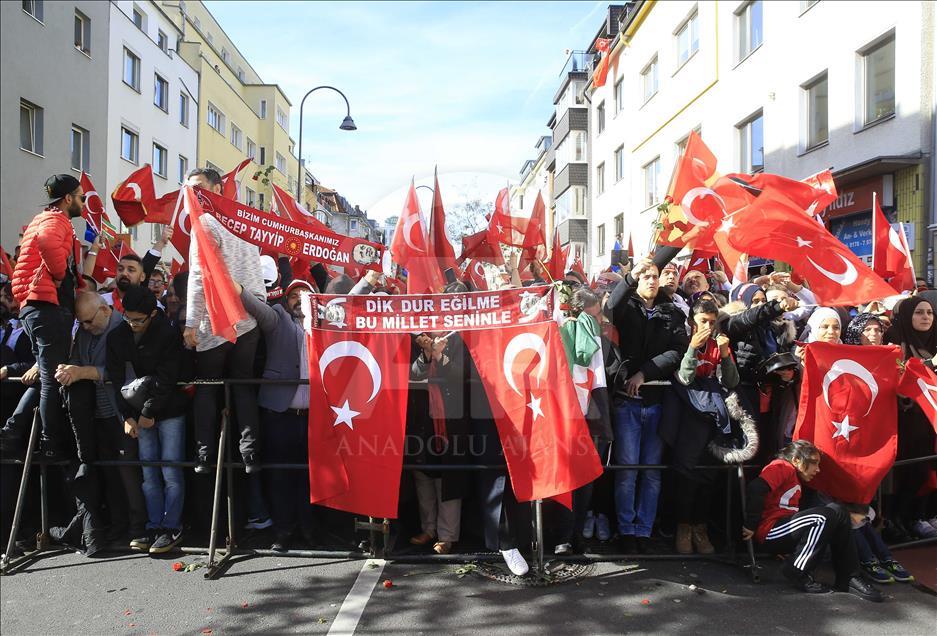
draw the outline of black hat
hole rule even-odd
[[[791,368],[795,368],[800,364],[794,353],[788,352],[773,354],[759,365],[758,370],[764,377],[771,373],[784,369]]]
[[[81,185],[79,180],[73,176],[68,174],[58,174],[48,178],[45,184],[45,189],[50,202],[58,201],[76,190]]]

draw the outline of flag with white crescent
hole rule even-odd
[[[167,221],[160,219],[147,219],[148,214],[155,211],[156,197],[151,164],[147,164],[133,172],[117,186],[111,195],[111,199],[118,216],[125,225],[132,227],[144,221],[165,223]]]
[[[407,270],[407,294],[439,293],[445,284],[435,256],[430,253],[427,235],[422,219],[420,204],[415,191],[415,185],[412,181],[392,239],[391,250],[395,261]]]
[[[929,368],[919,358],[911,358],[906,361],[905,369],[898,388],[898,393],[903,396],[914,400],[924,413],[930,423],[937,431],[937,374]]]
[[[864,504],[870,502],[879,484],[894,463],[897,447],[897,396],[900,350],[897,346],[858,346],[815,342],[805,346],[803,361],[804,370],[797,420],[793,437],[811,441],[822,453],[820,472],[811,483],[811,487],[843,501]]]
[[[326,331],[307,327],[306,334],[309,367],[310,401],[308,430],[310,501],[330,508],[376,517],[396,518],[403,458],[410,363],[410,338],[408,334]],[[305,315],[310,316],[312,309],[308,294],[304,299]]]
[[[549,321],[527,325],[462,333],[462,337],[475,363],[488,397],[499,434],[513,489],[518,501],[528,501],[564,495],[592,481],[601,474],[602,468],[577,398],[556,322]]]
[[[900,223],[897,230],[889,223],[882,210],[876,195],[873,195],[872,228],[872,267],[873,271],[887,281],[897,293],[915,290],[916,284],[913,262],[903,227]]]

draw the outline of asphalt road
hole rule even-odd
[[[933,634],[937,619],[937,597],[903,583],[881,587],[888,597],[885,603],[874,604],[843,594],[807,597],[782,584],[775,563],[764,564],[762,584],[753,584],[747,574],[735,566],[709,562],[655,561],[599,564],[587,579],[542,588],[518,587],[484,578],[474,571],[460,576],[456,564],[392,564],[370,566],[365,561],[274,557],[241,558],[217,581],[204,580],[203,571],[173,572],[172,562],[203,563],[204,556],[161,560],[131,554],[94,561],[69,553],[42,559],[20,573],[0,579],[0,631],[4,634],[179,634],[324,633],[351,624],[360,634],[603,634],[624,633],[765,634],[772,633],[849,634]],[[355,603],[362,612],[356,623]]]

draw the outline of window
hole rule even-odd
[[[132,13],[132,19],[135,26],[142,31],[145,31],[145,16],[144,12],[140,9],[138,7],[134,6]]]
[[[90,172],[90,144],[89,131],[73,124],[71,129],[70,142],[71,167],[73,170],[80,171]]]
[[[286,166],[286,160],[279,152],[275,152],[275,165],[276,169],[285,175],[287,171]]]
[[[276,112],[276,121],[279,126],[285,130],[288,130],[288,117],[286,113],[279,107],[277,107]]]
[[[209,45],[213,45],[213,35],[209,32],[207,32],[205,37]]]
[[[189,128],[189,97],[184,93],[180,91],[179,100],[179,123],[185,127]]]
[[[140,71],[141,65],[140,58],[128,49],[124,47],[123,82],[138,92],[140,91]]]
[[[587,189],[582,186],[572,186],[569,190],[571,194],[570,209],[571,214],[578,216],[582,216],[586,214],[586,201]]]
[[[154,104],[163,111],[168,113],[168,101],[169,85],[168,81],[158,75],[155,75],[154,88]]]
[[[40,22],[43,22],[43,0],[22,0],[22,10]]]
[[[239,67],[237,70],[237,76],[240,81],[243,82],[245,81],[245,74],[242,68]]]
[[[168,162],[168,152],[166,148],[154,142],[153,146],[152,161],[152,169],[155,174],[163,178],[167,178]]]
[[[645,198],[644,203],[646,207],[653,207],[658,201],[658,188],[660,169],[660,156],[650,162],[644,165],[642,169],[643,173],[644,188]]]
[[[136,133],[122,126],[121,133],[121,157],[130,162],[136,164],[138,163],[139,137]]]
[[[624,214],[619,214],[614,218],[615,228],[615,237],[616,241],[623,239],[624,229]]]
[[[230,55],[226,48],[222,46],[222,59],[226,65],[230,63]]]
[[[43,155],[43,109],[25,100],[21,100],[20,105],[20,145],[21,149],[40,155]]]
[[[247,137],[247,155],[250,159],[255,160],[256,158],[256,145],[254,141]]]
[[[162,229],[159,224],[154,223],[150,224],[151,228],[151,241],[155,243],[161,239]]]
[[[266,119],[267,115],[267,100],[260,100],[259,109],[259,117],[262,119]]]
[[[692,55],[699,49],[699,36],[698,13],[695,9],[692,14],[678,29],[676,34],[677,46],[678,68],[687,62]]]
[[[761,45],[763,40],[763,6],[761,0],[754,0],[744,5],[736,14],[736,20],[738,39],[738,60],[742,60]]]
[[[564,140],[563,146],[570,149],[568,156],[564,158],[569,162],[582,162],[586,161],[586,148],[587,140],[585,131],[571,131],[568,138],[568,141]]]
[[[168,37],[162,30],[158,30],[157,37],[157,45],[164,53],[168,53],[169,48],[169,44]]]
[[[193,20],[193,24],[197,30],[201,31],[201,26],[200,19],[196,16]]]
[[[738,126],[740,143],[740,157],[741,171],[748,173],[760,172],[764,170],[763,116],[761,111]]]
[[[595,188],[596,195],[601,195],[605,190],[605,166],[604,162],[598,165],[596,169],[596,173]]]
[[[622,111],[624,107],[623,86],[623,78],[620,78],[614,85],[615,116]]]
[[[518,201],[518,208],[522,210],[523,210],[524,206],[524,195],[520,193]]]
[[[261,166],[266,165],[265,158],[265,147],[260,147],[259,152],[260,150],[259,159],[259,163]]]
[[[90,55],[91,49],[91,23],[90,19],[79,11],[75,10],[74,33],[74,42],[76,49],[87,55]]]
[[[209,103],[207,107],[207,121],[208,125],[223,135],[224,135],[225,128],[224,115],[213,104]]]
[[[185,182],[189,164],[187,157],[180,155],[178,157],[178,183],[182,184]]]
[[[686,149],[688,142],[689,138],[689,134],[680,139],[676,144],[676,153],[678,157],[683,155]],[[698,126],[693,129],[697,135],[702,136],[701,131],[701,126]]]
[[[596,254],[600,256],[605,254],[605,224],[597,225],[596,232]]]
[[[807,126],[806,147],[809,149],[828,141],[829,134],[828,123],[828,76],[825,71],[821,76],[807,84],[803,88],[806,98],[806,122]]]
[[[264,210],[265,210],[265,197],[264,193],[258,193],[258,201],[257,209]]]
[[[355,232],[358,228],[358,223],[356,219],[351,219],[350,222],[350,230]]]
[[[656,54],[642,71],[643,99],[645,103],[658,92],[658,58]]]
[[[235,146],[238,150],[242,150],[243,142],[243,133],[237,126],[232,123],[231,128],[231,134],[230,138],[231,144]]]
[[[876,44],[861,54],[864,90],[864,109],[863,124],[868,124],[895,114],[895,42],[894,33],[884,40]]]
[[[245,188],[246,194],[246,204],[251,207],[256,207],[256,192],[250,188]]]
[[[605,128],[605,105],[604,101],[599,103],[596,109],[596,116],[597,134],[601,134]]]
[[[622,145],[617,148],[614,153],[615,167],[615,179],[616,183],[622,179],[624,175],[624,150]]]

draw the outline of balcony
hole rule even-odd
[[[590,73],[594,55],[586,51],[572,51],[558,76],[563,77],[570,73]]]

